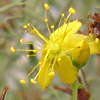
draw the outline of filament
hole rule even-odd
[[[40,64],[37,64],[37,65],[33,67],[33,68],[26,77],[25,79],[27,79],[35,70],[38,66]]]
[[[46,42],[47,42],[48,39],[41,34],[38,30],[29,23],[28,24],[23,26],[23,28],[27,29],[29,31],[33,34],[35,33]]]

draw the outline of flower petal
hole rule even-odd
[[[78,63],[77,67],[79,68],[83,66],[85,63],[86,65],[86,63],[88,60],[90,56],[90,50],[89,45],[86,39],[84,40],[82,40],[77,43],[72,51],[72,57],[75,63],[76,61]]]
[[[66,24],[65,24],[52,33],[50,37],[51,40],[55,40],[59,38],[63,38],[63,40],[65,36],[69,35],[74,34],[79,30],[82,25],[82,23],[77,20],[76,21],[70,22]]]
[[[40,86],[43,90],[50,86],[53,81],[54,77],[54,74],[53,76],[48,74],[50,74],[50,72],[52,72],[53,58],[53,56],[49,55],[45,60],[45,56],[48,54],[44,55],[44,53],[41,61],[42,64],[41,69],[39,74],[38,81]]]
[[[53,77],[49,76],[49,74],[51,70],[50,66],[49,68],[47,63],[43,68],[42,67],[39,75],[38,80],[40,86],[43,90],[49,87],[51,84],[54,78],[54,75]]]
[[[87,40],[88,40],[90,48],[90,54],[99,54],[100,52],[100,43],[97,44],[95,41],[96,37],[92,34],[90,34]]]
[[[80,34],[73,34],[69,36],[66,36],[64,40],[63,39],[63,44],[62,49],[64,50],[68,50],[73,49],[78,42],[85,39],[87,36]]]
[[[74,66],[73,65],[70,58],[65,54],[61,54],[63,55],[60,55],[61,60],[56,63],[55,68],[59,74],[61,78],[61,80],[65,83],[70,83],[68,84],[73,83],[77,80],[78,74],[78,68]]]

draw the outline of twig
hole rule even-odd
[[[85,85],[89,92],[89,86],[86,80],[86,77],[82,68],[80,69],[83,79],[83,80],[85,84]]]
[[[3,90],[2,94],[1,95],[0,100],[4,100],[6,93],[8,89],[8,87],[5,87]]]
[[[0,8],[0,12],[4,12],[13,7],[18,6],[22,6],[26,4],[25,2],[21,3],[13,3],[8,5],[4,7],[2,7]]]

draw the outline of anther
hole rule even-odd
[[[35,30],[33,29],[32,28],[31,33],[35,33]]]
[[[38,50],[33,50],[34,53],[38,52]]]
[[[28,27],[32,25],[30,24],[29,22],[27,25]]]
[[[39,62],[39,65],[42,66],[42,64],[43,63]]]
[[[61,58],[58,58],[57,62],[58,60],[58,62],[61,61]]]
[[[20,80],[20,83],[24,84],[28,83],[24,80]]]
[[[31,55],[27,55],[25,56],[29,58],[30,56]]]
[[[74,8],[70,8],[69,11],[71,14],[76,14],[76,10]]]
[[[38,82],[33,79],[30,80],[31,83],[36,84]]]
[[[63,17],[66,15],[63,13],[60,15]]]
[[[46,18],[43,20],[46,22],[48,22],[48,19]]]
[[[23,43],[24,39],[20,39],[20,43]]]
[[[98,44],[100,40],[98,39],[100,38],[96,38],[95,41],[96,44]]]
[[[51,77],[54,77],[55,76],[55,72],[53,71],[49,73],[50,78]]]
[[[56,27],[53,25],[51,25],[51,29],[54,29]]]
[[[12,53],[15,53],[16,51],[17,50],[13,47],[10,48],[10,49]]]
[[[51,7],[47,4],[44,4],[44,8],[47,10],[51,9],[49,8]]]
[[[27,25],[24,25],[23,28],[27,29],[28,28]]]

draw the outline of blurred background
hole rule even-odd
[[[25,31],[22,27],[29,22],[40,31],[43,35],[48,37],[48,31],[44,22],[44,16],[45,12],[43,6],[44,2],[49,4],[51,9],[50,10],[47,14],[48,14],[49,22],[50,25],[54,24],[56,27],[58,23],[61,13],[64,12],[68,15],[68,8],[73,7],[77,10],[77,14],[72,18],[82,19],[83,20],[87,20],[87,17],[88,13],[94,14],[96,12],[100,13],[100,0],[0,0],[0,95],[2,92],[4,87],[8,85],[8,92],[7,92],[5,100],[72,100],[71,96],[64,92],[59,91],[53,88],[56,86],[66,88],[66,85],[62,83],[58,76],[55,79],[53,83],[47,90],[43,91],[38,85],[38,84],[34,85],[29,82],[27,84],[23,85],[19,83],[19,79],[24,79],[25,77],[37,63],[40,59],[40,55],[36,57],[26,58],[26,53],[20,52],[13,54],[10,51],[10,47],[13,46],[16,48],[21,48],[19,49],[27,48],[31,48],[29,49],[36,48],[41,48],[43,45],[42,41],[36,39],[31,35],[27,33],[25,33]],[[90,100],[99,100],[100,98],[100,57],[97,55],[91,57],[88,63],[84,68],[84,70],[85,76],[89,86],[89,91],[91,95],[91,96]],[[22,38],[26,39],[25,40],[34,42],[34,45],[21,44],[19,41]],[[85,30],[83,27],[83,31],[86,31],[86,27]],[[37,42],[40,46],[36,45]],[[80,71],[80,76],[82,76],[81,73]],[[29,76],[32,77],[32,76],[33,75]]]

